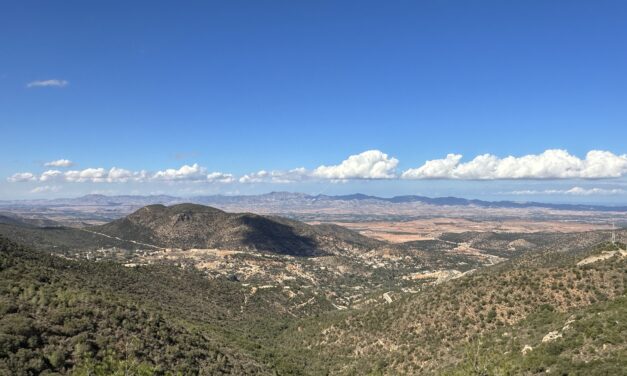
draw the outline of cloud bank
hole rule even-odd
[[[281,184],[310,181],[386,180],[395,179],[416,180],[441,179],[464,180],[521,180],[584,179],[609,179],[627,176],[627,155],[618,155],[608,151],[594,150],[588,152],[583,159],[560,149],[551,149],[539,154],[499,157],[492,154],[480,155],[469,161],[463,163],[461,154],[448,154],[445,158],[426,161],[422,166],[398,173],[399,160],[379,150],[370,150],[350,156],[334,165],[321,165],[312,169],[301,167],[288,170],[262,170],[238,176],[225,172],[210,171],[197,163],[150,172],[146,170],[134,171],[116,167],[107,168],[93,167],[82,169],[66,170],[58,169],[72,166],[73,162],[67,159],[61,159],[45,163],[46,167],[58,167],[38,173],[26,172],[17,172],[6,179],[10,183],[39,182],[48,184],[69,183],[97,183],[158,182],[172,184],[181,182],[215,184],[254,184],[258,183]],[[627,194],[623,189],[582,188],[575,187],[568,190],[523,191],[508,192],[512,194],[553,194],[584,195]]]
[[[402,174],[403,179],[451,179],[474,180],[523,179],[585,179],[618,178],[627,173],[627,155],[617,155],[607,151],[593,150],[588,152],[583,160],[570,154],[566,150],[556,149],[550,149],[540,154],[518,157],[510,156],[503,158],[490,154],[480,155],[468,162],[461,163],[462,155],[458,154],[448,154],[445,158],[427,161],[420,167],[406,170]]]
[[[219,172],[214,172],[208,173],[204,167],[195,164],[193,165],[184,165],[177,169],[168,169],[151,173],[145,170],[133,171],[121,168],[113,167],[109,169],[101,168],[88,168],[81,170],[70,170],[66,171],[54,170],[48,170],[43,172],[38,176],[29,172],[17,173],[6,179],[10,182],[19,182],[38,181],[42,182],[99,183],[153,182],[159,181],[163,182],[190,181],[228,183],[234,182],[236,180],[233,175]]]

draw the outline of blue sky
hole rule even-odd
[[[257,193],[275,190],[336,193],[359,192],[387,195],[418,193],[432,196],[446,194],[480,198],[627,203],[627,167],[624,163],[627,131],[627,3],[620,1],[459,1],[303,1],[95,2],[73,1],[26,1],[3,4],[0,14],[0,125],[2,133],[0,199],[69,196],[93,192],[197,194],[204,193]],[[499,160],[464,174],[471,167],[405,174],[431,160],[445,160],[448,154],[462,155],[458,165],[488,153]],[[575,160],[565,161],[545,150],[566,150]],[[257,179],[241,179],[261,170],[275,171],[274,178],[255,175]],[[381,151],[348,164],[341,162],[368,151]],[[585,156],[593,150],[609,152],[591,162]],[[72,161],[71,166],[43,166],[61,159]],[[42,172],[61,171],[51,179],[41,180]],[[499,162],[510,155],[516,158],[513,167]],[[214,172],[222,173],[214,179],[200,179]],[[316,170],[321,166],[338,166],[337,170]],[[109,176],[112,167],[127,172]],[[594,163],[611,167],[600,172]],[[93,169],[82,175],[65,173]]]

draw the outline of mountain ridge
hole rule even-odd
[[[204,204],[210,204],[248,202],[262,202],[282,200],[300,200],[304,202],[329,201],[361,201],[366,200],[384,202],[393,204],[414,202],[440,206],[474,206],[486,208],[542,208],[558,210],[597,211],[614,211],[623,212],[627,211],[627,205],[570,204],[562,203],[551,203],[528,201],[521,202],[508,200],[490,201],[475,199],[469,199],[451,196],[437,197],[431,197],[419,195],[402,195],[390,197],[382,197],[358,193],[346,195],[327,195],[321,194],[315,195],[293,192],[272,192],[258,195],[205,195],[186,197],[181,197],[166,195],[116,195],[112,196],[93,194],[72,198],[62,198],[46,200],[42,199],[36,200],[8,200],[0,201],[0,205],[31,205],[35,206],[76,204],[77,205],[134,205],[167,204],[190,202]]]
[[[356,249],[367,250],[382,243],[336,225],[311,225],[285,218],[273,216],[266,216],[250,213],[228,213],[219,209],[198,204],[186,203],[169,206],[158,204],[145,206],[127,216],[103,225],[91,227],[91,231],[122,239],[135,241],[167,248],[209,248],[254,251],[303,256],[313,256],[341,252],[346,249]]]

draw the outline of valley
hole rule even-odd
[[[162,195],[143,196],[137,195],[111,196],[93,194],[75,198],[43,200],[0,200],[0,213],[11,214],[34,221],[46,221],[75,227],[103,224],[125,216],[145,206],[157,204],[168,205],[191,203],[206,205],[229,212],[251,212],[264,215],[274,215],[291,218],[306,222],[336,222],[340,223],[381,222],[401,222],[417,220],[442,220],[449,218],[473,222],[492,221],[525,221],[530,225],[540,222],[550,222],[555,226],[571,224],[589,225],[591,229],[617,222],[618,226],[627,225],[624,214],[627,208],[623,206],[577,205],[505,201],[495,202],[448,197],[432,198],[421,196],[401,196],[386,198],[358,194],[341,196],[315,195],[286,192],[272,192],[268,194],[231,196],[222,195],[181,197]]]
[[[612,228],[611,224],[603,223],[589,223],[582,221],[572,221],[544,220],[534,221],[517,219],[481,220],[473,220],[465,218],[447,217],[439,218],[417,219],[410,219],[403,221],[378,221],[380,220],[353,222],[348,221],[338,222],[331,222],[353,230],[370,237],[394,243],[400,243],[418,240],[432,240],[445,233],[482,232],[517,233],[552,232],[579,232],[597,230],[608,230]],[[307,222],[311,224],[317,224],[322,222]]]
[[[612,230],[619,241],[627,236],[626,229],[614,230],[598,218],[620,219],[621,212],[581,212],[578,221],[556,218],[560,215],[574,215],[569,211],[541,220],[502,217],[502,208],[490,212],[492,219],[467,217],[464,207],[442,208],[460,216],[362,221],[312,220],[307,223],[271,214],[233,213],[198,204],[181,203],[172,205],[150,204],[106,223],[73,222],[23,215],[24,209],[6,214],[0,226],[3,241],[2,294],[5,315],[0,322],[6,341],[0,357],[0,370],[22,375],[45,370],[77,375],[102,367],[135,369],[134,373],[163,374],[176,371],[205,374],[536,374],[538,369],[589,370],[589,363],[617,368],[626,350],[624,327],[601,327],[605,341],[562,328],[589,324],[595,307],[606,307],[608,320],[622,313],[627,275],[625,245],[608,243]],[[101,327],[94,323],[51,333],[52,324],[40,312],[59,312],[67,326],[74,320],[88,322],[107,310],[133,315],[136,309],[146,318],[159,316],[172,333],[167,341],[142,333],[142,319],[132,318],[137,326],[120,326],[109,340],[99,339]],[[174,343],[182,352],[178,359],[163,363]],[[128,337],[137,342],[131,361],[125,354]],[[10,327],[17,321],[32,328],[19,333]],[[198,357],[202,347],[223,355]],[[469,364],[466,352],[475,351],[476,363]],[[62,303],[58,301],[62,290],[73,297]],[[598,345],[606,351],[603,356],[589,348]],[[494,349],[504,346],[511,349],[504,355]],[[568,341],[558,352],[550,346]],[[19,358],[25,348],[31,360]],[[493,209],[465,208],[486,212]]]

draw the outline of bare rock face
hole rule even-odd
[[[192,248],[212,248],[257,251],[299,256],[313,256],[351,251],[368,251],[380,243],[341,227],[327,225],[313,226],[285,218],[265,216],[248,213],[229,213],[207,206],[192,204],[180,204],[167,207],[162,205],[151,205],[140,209],[126,217],[101,226],[94,227],[93,230],[107,235],[162,247],[187,249]]]
[[[555,341],[557,339],[562,337],[562,334],[557,331],[552,331],[548,333],[543,337],[542,342],[543,343]]]
[[[536,245],[524,239],[517,239],[513,241],[511,241],[508,245],[508,249],[517,250],[524,250],[533,249]]]

